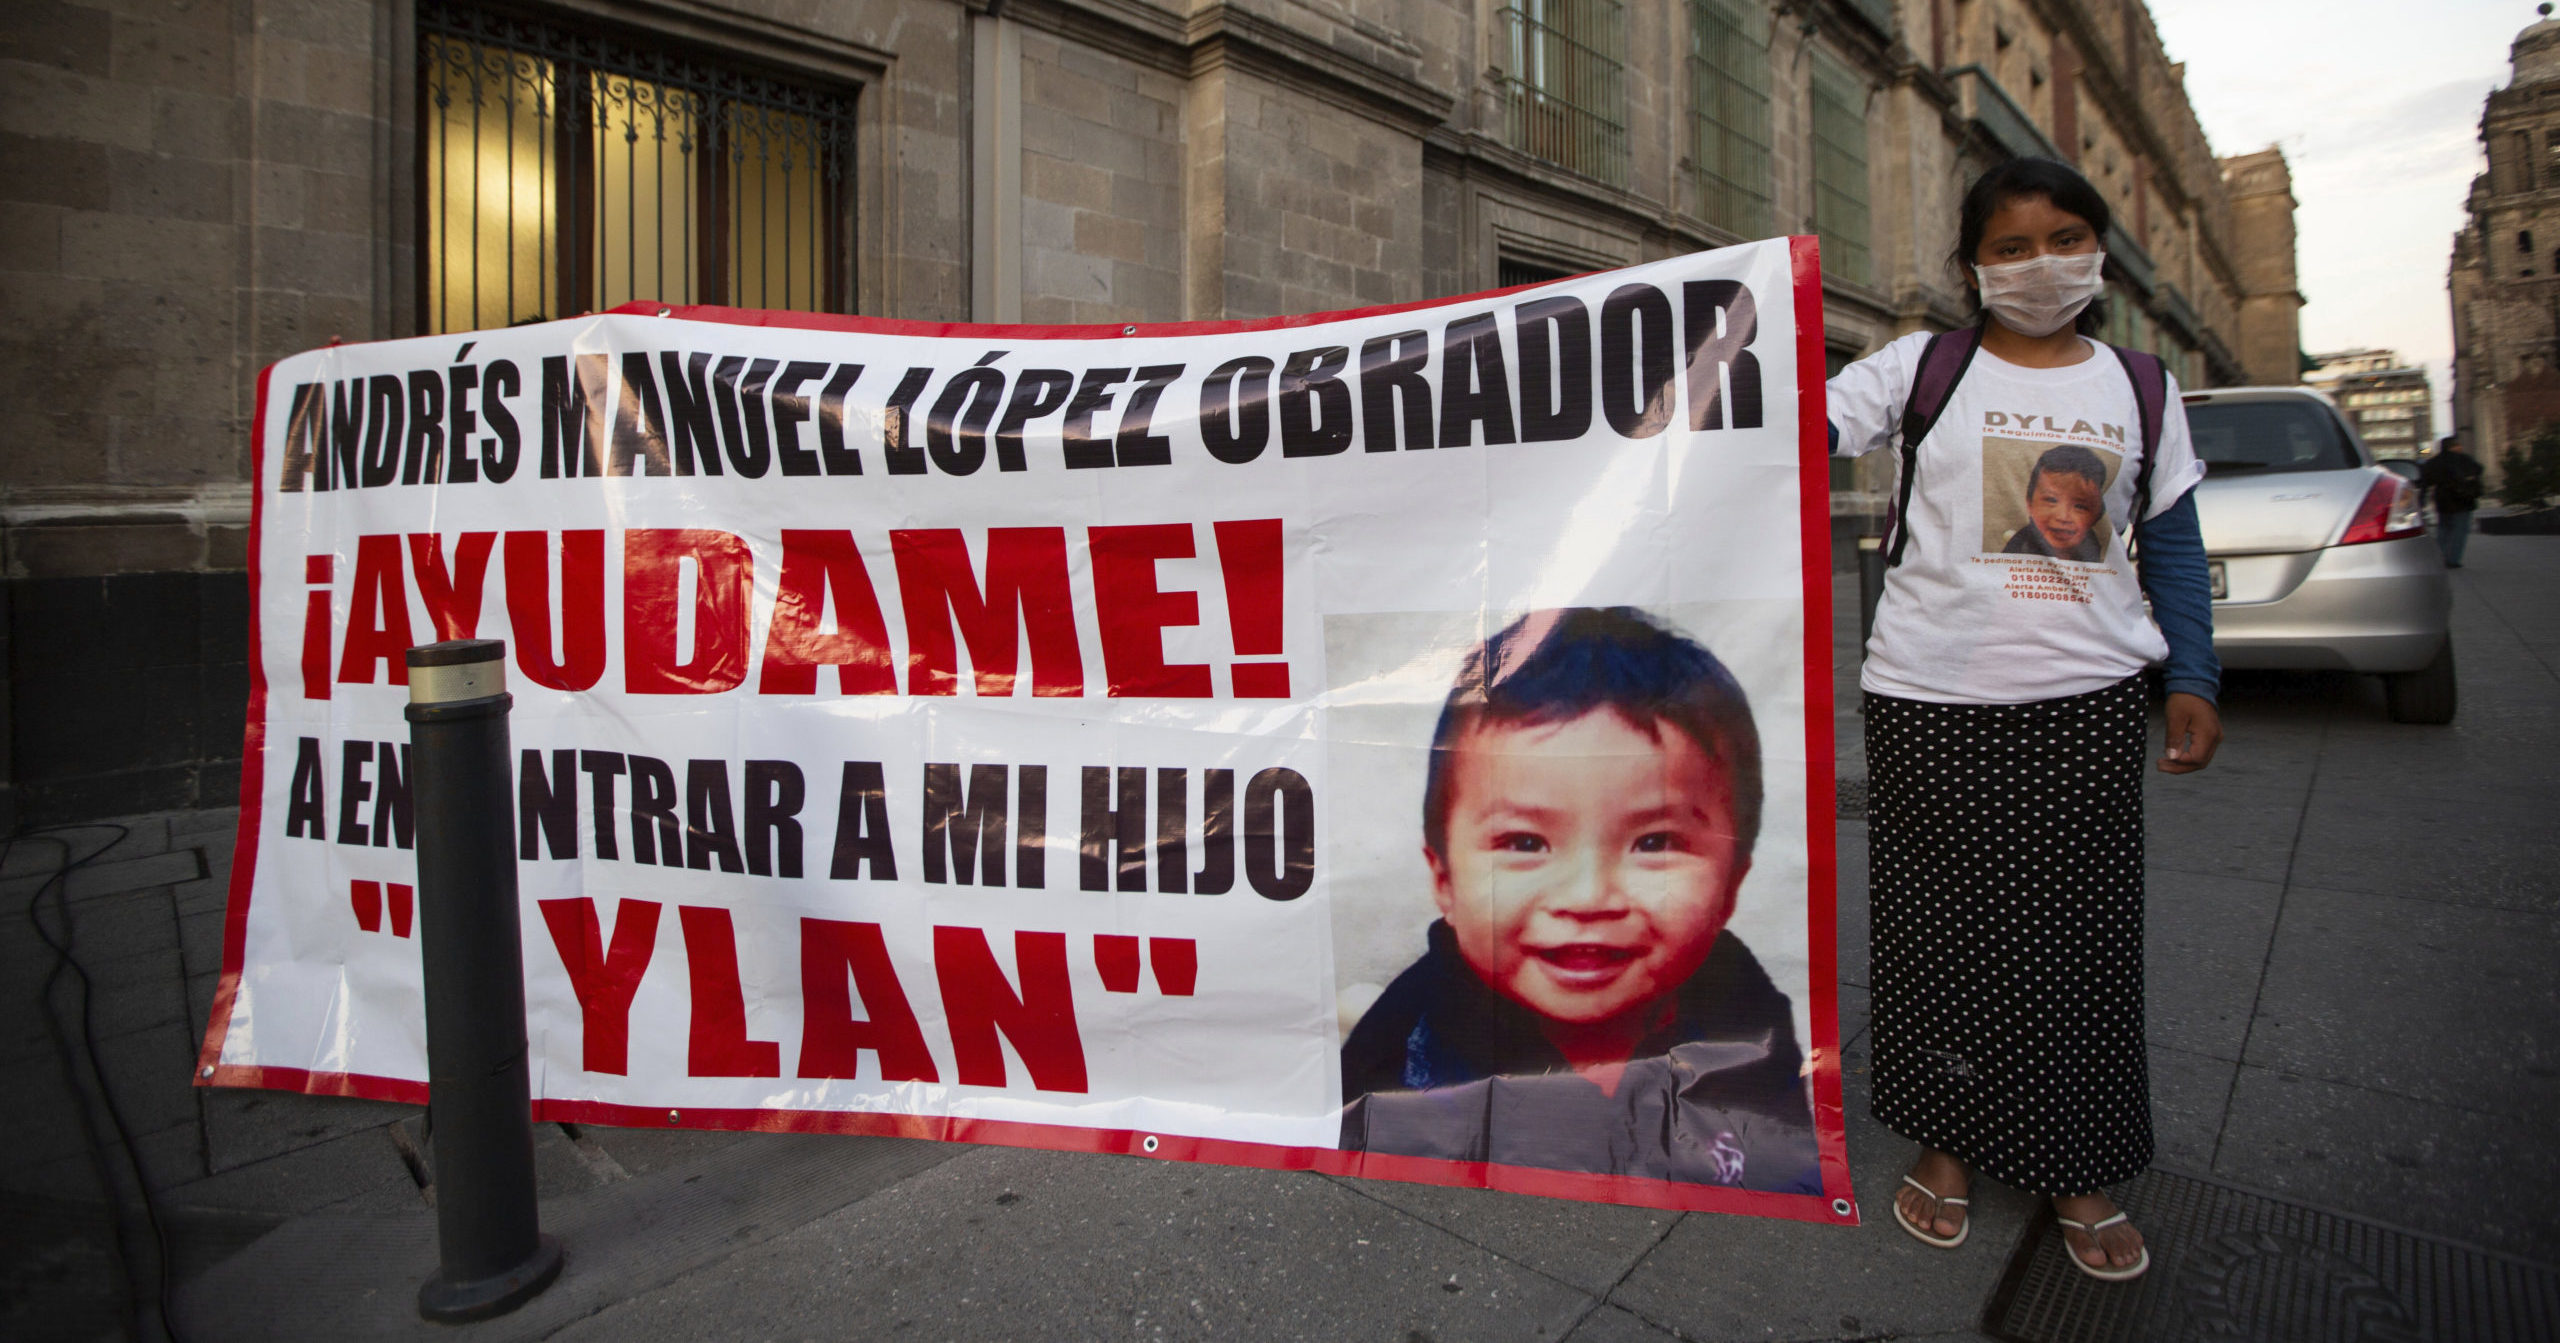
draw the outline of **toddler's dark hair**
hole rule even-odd
[[[2026,494],[2032,498],[2037,478],[2044,474],[2075,475],[2085,478],[2103,497],[2106,480],[2105,466],[2093,450],[2074,444],[2063,444],[2050,449],[2039,457],[2027,479]]]
[[[1759,828],[1763,798],[1760,744],[1746,696],[1727,668],[1706,648],[1631,607],[1562,609],[1529,613],[1486,640],[1470,654],[1446,701],[1435,731],[1423,805],[1425,840],[1432,852],[1445,855],[1450,798],[1448,772],[1460,735],[1483,724],[1528,725],[1568,721],[1602,707],[1614,709],[1649,735],[1667,722],[1689,737],[1723,772],[1731,788],[1737,865],[1749,859]]]

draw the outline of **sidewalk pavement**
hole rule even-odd
[[[544,1221],[571,1252],[562,1280],[514,1317],[445,1331],[416,1322],[413,1292],[435,1262],[427,1164],[413,1106],[190,1086],[218,958],[232,813],[144,817],[62,836],[85,862],[28,917],[63,852],[50,838],[21,839],[0,862],[0,1041],[13,1081],[0,1098],[0,1336],[101,1338],[145,1328],[163,1243],[185,1336],[647,1339],[872,1337],[1550,1339],[1977,1339],[1988,1300],[2035,1207],[2015,1190],[1976,1189],[1976,1234],[1957,1254],[1924,1249],[1893,1226],[1888,1201],[1912,1149],[1866,1117],[1865,826],[1841,824],[1841,1000],[1852,1163],[1865,1226],[1845,1229],[1213,1166],[890,1140],[540,1126]],[[2150,779],[2150,1036],[2159,1165],[2551,1265],[2560,1257],[2560,875],[2560,538],[2480,536],[2456,582],[2462,714],[2449,729],[2391,724],[2375,682],[2342,675],[2235,675],[2224,696],[2228,740],[2208,773]],[[1855,698],[1855,586],[1839,589],[1840,773],[1863,776]],[[88,996],[37,934],[66,917]],[[158,1235],[143,1222],[117,1120],[154,1195]]]

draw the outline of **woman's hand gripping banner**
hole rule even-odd
[[[261,379],[255,446],[253,694],[224,967],[199,1070],[209,1081],[421,1102],[426,1094],[403,655],[408,646],[464,636],[507,640],[535,1117],[546,1120],[920,1136],[1322,1171],[1650,1205],[1851,1221],[1836,1046],[1828,533],[1818,279],[1813,241],[1793,238],[1446,302],[1259,322],[1056,328],[942,325],[650,304],[523,328],[335,347],[281,361]]]

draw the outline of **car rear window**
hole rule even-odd
[[[2354,449],[2331,414],[2322,407],[2294,399],[2259,401],[2207,401],[2186,406],[2196,453],[2211,473],[2240,472],[2286,472],[2342,469],[2361,465]]]

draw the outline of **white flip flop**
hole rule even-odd
[[[1937,1236],[1926,1226],[1915,1223],[1904,1214],[1899,1199],[1893,1200],[1893,1210],[1896,1221],[1910,1235],[1935,1248],[1951,1250],[1963,1245],[1969,1235],[1972,1225],[1969,1210],[1969,1201],[1965,1197],[1940,1195],[1906,1173],[1903,1183],[1920,1192],[1942,1207],[1955,1207],[1967,1210],[1963,1223],[1952,1237]],[[1937,1220],[1933,1214],[1929,1222]]]
[[[2139,1257],[2134,1263],[2121,1267],[2092,1265],[2067,1243],[2066,1239],[2065,1254],[2076,1267],[2093,1278],[2111,1282],[2128,1281],[2142,1276],[2151,1265],[2147,1245],[2140,1248]],[[2056,1221],[2065,1227],[2079,1230],[2088,1236],[2092,1245],[2099,1245],[2098,1232],[2108,1227],[2129,1221],[2129,1215],[2120,1211],[2094,1223],[2084,1223],[2055,1214]]]

